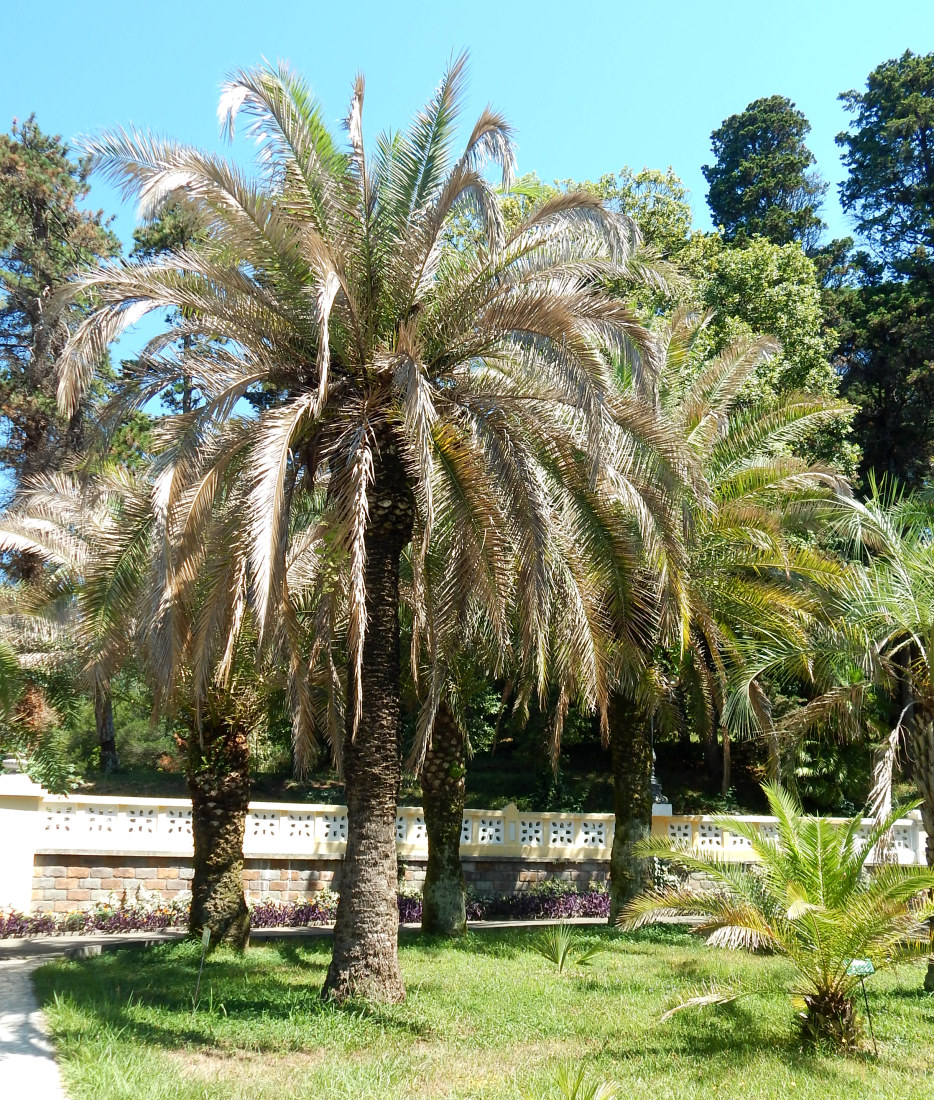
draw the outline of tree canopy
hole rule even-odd
[[[925,260],[934,248],[934,53],[921,56],[908,50],[900,58],[886,61],[869,74],[865,91],[850,90],[839,97],[853,117],[849,130],[839,134],[836,141],[844,150],[843,160],[849,174],[839,189],[844,209],[853,216],[858,230],[889,264],[895,265],[914,256]]]
[[[86,310],[86,301],[78,296],[62,306],[55,293],[77,270],[119,253],[119,244],[100,211],[84,210],[80,204],[89,192],[90,157],[75,158],[62,138],[44,133],[33,118],[14,124],[11,133],[0,135],[0,440],[0,470],[9,476],[12,490],[33,474],[59,468],[66,457],[81,451],[85,427],[82,407],[63,417],[55,404],[58,375],[57,359],[72,329]]]
[[[813,169],[815,158],[804,142],[811,125],[790,99],[779,95],[754,100],[742,112],[730,116],[710,135],[715,162],[701,168],[709,185],[708,202],[714,223],[723,226],[727,241],[743,241],[761,235],[777,245],[797,243],[808,249],[815,247],[824,225],[819,215],[821,200],[827,188]]]

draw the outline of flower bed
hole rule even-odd
[[[133,932],[187,927],[189,903],[186,898],[166,902],[158,894],[142,891],[132,897],[116,896],[88,910],[78,910],[65,914],[0,912],[0,939],[47,935]],[[565,919],[575,917],[607,917],[609,912],[609,895],[601,889],[580,893],[571,884],[547,882],[526,892],[491,897],[467,897],[467,918],[472,921],[503,920]],[[335,919],[338,895],[329,891],[323,891],[309,899],[284,903],[262,900],[251,903],[251,925],[255,930],[282,927],[292,928],[328,924]],[[398,897],[400,923],[418,923],[421,919],[421,896],[404,890]]]

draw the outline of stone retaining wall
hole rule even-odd
[[[167,901],[189,889],[193,873],[190,861],[172,856],[119,857],[119,862],[78,862],[72,854],[36,853],[32,894],[33,910],[60,913],[89,908],[114,893],[133,895],[139,888],[160,893]],[[464,874],[469,887],[479,895],[498,895],[524,891],[552,878],[575,884],[582,893],[594,885],[606,885],[609,867],[605,860],[573,861],[533,861],[503,858],[499,859],[463,859]],[[244,862],[244,885],[249,898],[286,902],[308,897],[325,888],[339,890],[341,861],[333,859],[272,859],[247,858]],[[399,862],[400,883],[419,890],[425,878],[426,860],[410,859]]]

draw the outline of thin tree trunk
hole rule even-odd
[[[466,755],[464,735],[446,703],[442,701],[436,720],[431,745],[425,759],[420,778],[423,795],[423,808],[428,844],[428,860],[422,896],[422,932],[454,937],[466,932],[465,881],[460,859],[460,844],[465,796]]]
[[[189,735],[187,780],[192,803],[192,824],[194,844],[192,895],[188,932],[199,937],[206,926],[211,928],[211,947],[225,941],[241,951],[248,945],[250,919],[243,888],[243,845],[246,815],[249,801],[249,745],[247,732],[220,720],[209,723],[206,719],[200,735],[193,729]]]
[[[721,733],[722,739],[722,772],[721,795],[726,796],[730,788],[731,782],[731,742],[729,732],[724,726]]]
[[[704,749],[705,769],[708,782],[713,785],[722,777],[722,757],[718,741],[716,726],[712,721],[704,732]]]
[[[94,695],[95,717],[99,748],[100,767],[106,775],[119,766],[119,758],[116,747],[112,698],[109,678],[95,683]]]
[[[649,864],[633,856],[633,846],[640,840],[648,836],[651,830],[652,795],[651,786],[652,764],[652,748],[648,721],[641,709],[634,702],[615,692],[610,701],[608,715],[614,789],[615,829],[610,862],[610,923],[614,925],[623,906],[650,883]]]
[[[397,865],[395,827],[397,797],[400,780],[401,715],[399,631],[399,567],[402,550],[411,535],[412,507],[403,465],[385,432],[374,471],[369,522],[365,538],[366,558],[365,578],[367,623],[362,658],[362,707],[358,729],[353,734],[356,682],[352,666],[348,675],[347,725],[343,753],[348,831],[330,965],[322,994],[341,1001],[355,996],[388,1003],[400,1002],[406,997],[398,959]]]
[[[922,821],[927,835],[926,844],[926,862],[929,867],[934,867],[934,707],[917,705],[910,729],[911,762],[915,783],[923,800],[921,808]],[[924,988],[929,992],[934,992],[934,953],[929,959]],[[932,936],[934,938],[934,922],[931,922]]]

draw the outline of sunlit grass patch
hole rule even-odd
[[[404,936],[400,952],[409,995],[401,1006],[334,1005],[319,998],[329,953],[329,941],[283,941],[250,950],[244,958],[219,950],[207,963],[198,1006],[192,1004],[199,953],[198,945],[182,943],[48,965],[35,974],[73,1100],[195,1098],[250,1100],[432,1097],[516,1100],[522,1094],[550,1096],[556,1067],[561,1061],[583,1066],[590,1081],[613,1081],[621,1096],[650,1095],[658,1100],[687,1100],[715,1096],[738,1098],[914,1098],[922,1095],[925,1076],[934,1072],[934,998],[922,992],[922,970],[907,966],[869,983],[881,1056],[809,1053],[799,1046],[789,999],[776,995],[658,1023],[685,985],[747,973],[785,975],[783,961],[706,948],[683,930],[652,929],[627,937],[601,927],[575,930],[580,944],[602,946],[588,967],[559,970],[534,950],[538,930],[473,933],[457,944]]]

